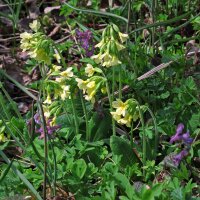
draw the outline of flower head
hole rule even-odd
[[[73,75],[74,75],[72,71],[72,67],[67,68],[65,71],[64,71],[60,73],[61,76],[67,79],[71,79],[69,78],[73,77]]]
[[[30,28],[35,32],[37,32],[39,30],[41,26],[40,22],[39,22],[36,20],[33,21],[33,22],[29,24]]]
[[[183,150],[178,154],[173,157],[174,164],[177,166],[179,165],[182,159],[188,155],[188,151],[185,149]]]
[[[76,33],[78,40],[80,43],[82,47],[85,51],[85,53],[87,57],[91,57],[92,56],[94,52],[94,48],[93,35],[91,31],[89,30],[81,32],[81,31],[77,29],[76,32]]]
[[[87,64],[87,67],[85,68],[85,72],[88,76],[89,77],[93,76],[93,75],[95,71],[94,67],[90,64]]]
[[[190,135],[188,130],[186,133],[183,133],[184,126],[181,122],[180,124],[178,124],[175,135],[172,136],[170,140],[170,144],[171,143],[178,141],[183,141],[183,143],[187,145],[191,145],[193,141],[193,140],[191,137],[190,139]]]

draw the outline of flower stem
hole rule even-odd
[[[109,84],[108,86],[108,81],[104,73],[103,74],[104,78],[105,76],[106,82],[106,88],[108,96],[108,98],[110,106],[110,110],[112,111],[113,110],[112,105],[112,97],[110,91]],[[116,135],[116,131],[115,122],[113,118],[112,119],[112,127],[113,135]]]
[[[90,141],[90,134],[88,122],[88,118],[85,102],[84,101],[82,92],[81,91],[79,92],[82,106],[84,114],[86,126],[86,140],[89,141]]]
[[[48,157],[48,151],[47,136],[48,138],[47,134],[48,134],[46,126],[46,120],[45,120],[43,108],[41,103],[39,99],[38,104],[38,105],[40,113],[42,123],[42,127],[44,132],[44,178],[43,193],[43,199],[46,199],[47,182],[47,173]]]
[[[71,93],[70,97],[71,96],[70,100],[71,98],[72,111],[74,116],[75,130],[76,135],[80,134],[79,133],[79,128],[77,115],[75,107],[75,105],[72,92]]]
[[[120,65],[119,74],[119,99],[122,99],[122,72],[121,67]]]
[[[115,67],[112,68],[113,71],[111,72],[113,72],[112,77],[112,91],[111,102],[111,106],[110,104],[111,108],[111,112],[112,110],[112,103],[114,99],[115,87]],[[116,132],[115,121],[112,117],[112,123],[113,135],[116,135]]]
[[[146,164],[146,148],[147,144],[145,131],[145,127],[143,114],[140,107],[139,102],[138,104],[138,108],[141,122],[142,126],[142,134],[143,132],[142,137],[142,145],[143,159],[142,158],[143,162],[143,166],[147,165]],[[145,169],[143,169],[143,175],[145,178]]]

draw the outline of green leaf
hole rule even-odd
[[[122,166],[126,167],[128,165],[134,165],[132,164],[137,163],[141,164],[141,161],[131,147],[129,142],[122,138],[116,136],[112,136],[110,140],[110,143],[111,149],[114,155],[118,155],[119,157],[121,154],[121,161],[120,161]]]
[[[17,176],[22,180],[22,181],[30,190],[38,200],[42,200],[41,196],[39,194],[35,189],[33,186],[20,171],[13,165],[11,165],[11,167],[13,171],[16,175]],[[0,154],[7,164],[10,164],[11,162],[8,158],[3,152],[3,151],[0,150]]]
[[[72,173],[74,173],[78,178],[82,179],[86,171],[87,167],[86,162],[82,159],[78,159],[80,160],[75,161],[72,168]]]

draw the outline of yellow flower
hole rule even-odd
[[[121,119],[121,115],[120,115],[116,112],[110,112],[113,118],[117,121],[119,121]]]
[[[87,88],[88,80],[85,81],[79,78],[77,78],[75,79],[78,84],[79,89],[83,90],[83,93],[85,93]]]
[[[131,116],[127,111],[124,117],[124,118],[119,119],[117,122],[120,124],[124,124],[128,127],[132,126],[131,125],[132,116]]]
[[[117,101],[113,101],[112,105],[114,109],[115,107],[116,109],[116,113],[119,115],[125,116],[126,111],[127,107],[126,101],[124,104],[120,99],[117,99]]]
[[[63,91],[62,91],[61,95],[61,99],[64,100],[70,96],[70,86],[68,85],[66,86],[62,86]]]
[[[95,71],[95,70],[91,64],[87,64],[87,67],[85,68],[85,72],[88,76],[89,77],[93,76],[93,75]]]
[[[4,134],[2,133],[0,133],[0,142],[5,142],[6,140],[6,138]]]
[[[126,41],[128,37],[128,34],[124,34],[120,32],[118,34],[120,39],[122,43]]]
[[[65,81],[65,78],[61,77],[57,78],[56,77],[55,81],[61,83]]]
[[[53,71],[58,72],[62,67],[57,65],[53,65],[53,67],[52,65]]]
[[[61,76],[67,79],[71,79],[69,78],[73,77],[73,75],[74,75],[72,71],[72,67],[67,68],[65,71],[64,71],[60,73]]]
[[[92,82],[88,82],[86,86],[87,88],[91,89],[95,87],[96,85],[95,81],[90,81]]]
[[[53,117],[52,121],[50,122],[50,126],[52,126],[56,125],[56,117]]]
[[[59,54],[60,53],[56,53],[53,55],[54,57],[57,61],[59,64],[61,62],[61,58]]]
[[[20,35],[21,40],[20,43],[21,43],[20,48],[24,51],[22,52],[29,50],[31,46],[30,40],[34,37],[33,36],[31,33],[25,32],[21,34]]]
[[[33,21],[33,22],[29,24],[29,27],[35,32],[37,32],[41,26],[40,22],[39,22],[36,20]]]
[[[31,38],[32,40],[32,36],[33,37],[31,33],[25,32],[20,34],[20,38],[22,39],[21,42],[22,44],[23,40],[28,40],[28,42]]]
[[[101,63],[102,60],[101,57],[102,54],[100,53],[96,55],[94,55],[91,57],[97,64]]]
[[[124,49],[125,47],[125,46],[116,41],[115,40],[115,44],[116,46],[118,51],[120,51]]]
[[[105,39],[102,39],[99,43],[94,46],[97,48],[102,48],[106,43],[105,44]]]
[[[50,117],[50,112],[48,106],[43,105],[44,115],[47,119]]]
[[[46,104],[52,104],[51,98],[49,94],[46,99],[43,103]]]

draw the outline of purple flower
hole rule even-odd
[[[35,123],[37,124],[41,124],[40,117],[39,113],[36,113],[34,116]]]
[[[34,117],[35,123],[39,125],[39,128],[36,129],[36,132],[39,133],[40,133],[39,139],[40,137],[40,139],[44,138],[45,133],[43,127],[42,128],[42,123],[40,119],[40,117],[38,113],[36,113]],[[58,125],[51,125],[52,119],[49,119],[46,124],[46,127],[48,135],[51,135],[62,126]]]
[[[85,53],[87,57],[91,57],[92,56],[94,52],[94,48],[93,35],[91,31],[89,30],[82,32],[81,31],[77,29],[76,32],[76,33],[78,40],[80,43],[82,47],[85,51]]]
[[[190,134],[188,130],[187,132],[182,135],[182,139],[186,145],[191,145],[193,141],[193,140],[194,139],[190,138]]]
[[[178,154],[173,157],[174,164],[177,166],[179,165],[182,159],[188,155],[188,151],[185,149],[183,150]]]
[[[176,130],[176,134],[175,135],[171,137],[170,142],[171,143],[178,141],[182,139],[182,132],[184,128],[184,126],[181,122],[180,125],[179,123]]]
[[[183,143],[187,145],[191,145],[193,141],[192,137],[191,139],[190,136],[189,131],[188,131],[185,133],[183,133],[184,126],[181,122],[177,127],[176,132],[176,134],[171,137],[170,142],[171,143],[178,141],[183,141]]]

